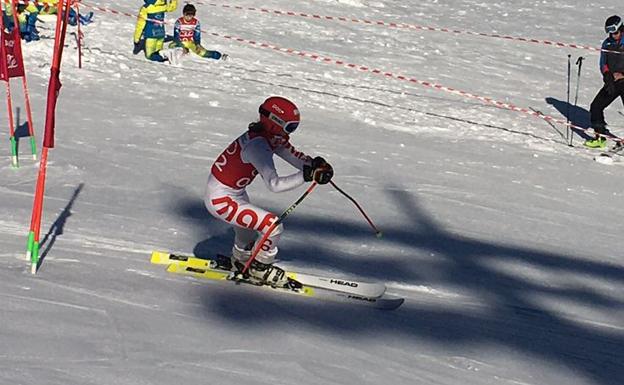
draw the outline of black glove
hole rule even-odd
[[[328,163],[322,157],[318,156],[312,160],[311,165],[305,165],[303,169],[304,179],[307,183],[313,180],[320,184],[326,184],[330,182],[333,176],[333,170],[332,166]]]
[[[613,73],[609,71],[603,73],[603,80],[605,84],[604,89],[605,87],[605,89],[609,95],[615,95],[616,91],[615,86],[615,79]]]
[[[144,48],[144,41],[142,40],[139,41],[134,43],[133,54],[135,55],[141,52]]]

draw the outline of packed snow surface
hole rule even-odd
[[[598,47],[604,38],[604,19],[623,10],[615,0],[398,1],[326,0],[262,2],[240,0],[230,3],[195,2],[204,31],[203,46],[229,54],[228,62],[187,57],[179,67],[153,63],[131,53],[135,19],[141,0],[85,0],[82,11],[95,11],[95,22],[84,27],[83,68],[79,70],[74,28],[69,28],[64,55],[56,127],[56,147],[50,150],[41,234],[43,263],[34,277],[24,257],[39,164],[28,157],[28,138],[20,138],[20,168],[12,168],[6,139],[0,172],[0,384],[24,385],[147,384],[319,384],[616,385],[624,382],[624,219],[624,169],[618,159],[610,166],[592,160],[600,151],[584,149],[580,135],[567,147],[565,127],[465,96],[395,78],[402,75],[564,119],[570,109],[575,123],[587,128],[589,103],[602,84],[596,51],[492,37],[500,35]],[[284,95],[299,104],[303,122],[291,139],[299,150],[328,159],[334,167],[336,184],[357,199],[385,236],[378,240],[354,205],[329,185],[318,187],[286,220],[280,255],[282,266],[302,271],[388,283],[388,292],[407,298],[402,308],[387,312],[274,294],[248,287],[171,275],[148,261],[152,250],[172,250],[204,256],[229,252],[234,233],[207,213],[202,203],[206,178],[214,158],[257,117],[258,105],[269,95]],[[42,136],[55,21],[39,26],[43,40],[23,45],[38,145]],[[281,214],[304,190],[273,195],[258,180],[248,189],[253,201]],[[20,81],[11,81],[19,135],[24,137],[26,117]],[[612,132],[624,136],[624,120],[618,100],[606,111]],[[435,27],[488,35],[393,27],[389,23]],[[320,56],[316,59],[260,46],[264,44]],[[577,107],[572,106],[577,91],[577,57],[583,56]],[[570,105],[567,101],[568,54],[571,62]],[[166,18],[170,23],[181,14],[181,6]],[[0,109],[7,135],[7,110]],[[279,172],[290,172],[290,166],[280,163]],[[104,12],[93,5],[121,12]]]

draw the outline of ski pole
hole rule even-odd
[[[79,69],[82,69],[82,37],[81,26],[80,13],[79,4],[80,0],[78,0],[75,4],[75,8],[77,24],[77,32],[76,36],[78,53],[78,65]]]
[[[574,111],[576,111],[578,99],[579,85],[580,81],[582,64],[585,57],[579,56],[576,62],[576,64],[578,67],[575,96],[574,103]],[[573,136],[574,135],[571,135],[569,145],[572,146]],[[574,123],[574,119],[571,119],[573,123]]]
[[[373,223],[368,216],[357,202],[357,201],[344,191],[337,186],[333,181],[330,181],[331,185],[338,191],[355,204],[356,206],[368,222],[372,228],[375,232],[377,238],[381,238],[383,234]]]
[[[567,69],[567,102],[566,125],[566,139],[569,143],[570,131],[571,131],[570,124],[570,94],[571,72],[571,56],[572,55],[568,54]]]
[[[262,237],[259,242],[257,242],[255,247],[250,258],[246,263],[242,271],[243,275],[247,271],[252,262],[256,257],[262,249],[262,247],[275,228],[291,213],[295,210],[298,205],[312,192],[317,185],[317,182],[313,182],[309,187],[287,210],[283,212],[277,220],[273,222],[271,226],[265,233]]]

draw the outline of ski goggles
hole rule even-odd
[[[287,134],[291,134],[297,129],[300,122],[298,121],[286,121],[277,116],[271,112],[263,108],[260,108],[260,113],[268,118],[282,128]]]
[[[618,32],[622,27],[623,26],[622,21],[617,22],[617,23],[606,26],[605,27],[605,32],[609,34],[614,34]]]

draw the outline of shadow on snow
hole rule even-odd
[[[590,120],[590,112],[582,107],[571,105],[573,104],[551,97],[547,97],[545,100],[548,104],[553,106],[562,116],[569,120],[572,125],[585,129],[589,129],[591,127]],[[590,139],[590,135],[588,135],[586,131],[572,127],[572,131],[578,135],[581,138],[585,140]]]
[[[71,210],[78,196],[84,187],[84,183],[80,183],[74,191],[70,199],[67,204],[50,227],[48,231],[40,242],[40,247],[42,251],[37,265],[41,266],[45,258],[55,243],[58,236],[63,234],[64,228],[68,218],[72,215]]]
[[[410,224],[384,228],[384,246],[404,249],[400,257],[394,257],[382,246],[376,256],[375,247],[366,248],[366,257],[347,253],[317,240],[332,237],[363,243],[372,243],[370,229],[364,225],[334,218],[303,218],[294,215],[286,221],[286,234],[309,240],[299,247],[283,238],[281,255],[297,257],[289,260],[312,267],[339,270],[347,276],[447,288],[478,297],[484,310],[476,312],[473,307],[464,311],[456,305],[446,308],[443,301],[431,301],[428,294],[411,294],[402,307],[392,313],[337,304],[306,301],[291,297],[263,295],[260,291],[233,288],[218,297],[212,296],[210,286],[199,286],[206,293],[202,297],[210,314],[218,314],[231,324],[238,324],[245,328],[283,328],[285,333],[305,325],[354,338],[370,338],[373,333],[413,338],[417,341],[426,340],[449,347],[491,344],[502,346],[561,365],[602,385],[614,385],[620,383],[624,370],[621,359],[624,354],[624,336],[616,331],[597,329],[574,322],[534,300],[538,296],[549,296],[565,303],[572,301],[597,310],[610,311],[622,309],[624,302],[603,295],[584,285],[553,287],[547,281],[542,284],[490,266],[495,262],[508,262],[561,274],[578,274],[596,281],[606,280],[624,284],[624,269],[605,263],[577,259],[573,257],[524,247],[513,247],[450,234],[435,223],[419,206],[414,196],[395,188],[387,193],[396,205],[396,212],[408,214]],[[209,216],[202,203],[189,200],[178,207],[180,213],[199,223],[217,229],[218,235],[201,241],[195,248],[195,255],[207,257],[216,252],[227,253],[234,234]]]

